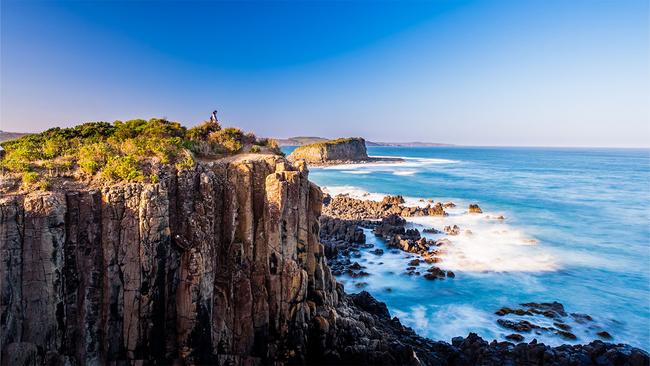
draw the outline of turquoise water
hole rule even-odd
[[[473,331],[488,339],[501,339],[512,332],[497,326],[495,311],[502,306],[514,307],[523,302],[560,301],[569,312],[590,314],[595,320],[584,324],[568,321],[578,339],[574,342],[564,340],[553,334],[523,334],[528,342],[535,338],[548,344],[583,343],[596,338],[595,332],[607,330],[614,340],[650,350],[650,150],[618,149],[484,148],[451,147],[415,148],[370,147],[369,154],[375,156],[396,156],[408,158],[404,163],[337,166],[311,169],[311,180],[332,193],[345,192],[368,198],[378,198],[382,194],[399,194],[407,197],[407,204],[420,204],[420,198],[455,202],[458,206],[445,218],[420,218],[408,221],[417,228],[458,224],[464,232],[457,237],[448,237],[452,242],[439,267],[454,270],[457,278],[440,281],[431,281],[403,274],[407,263],[413,256],[403,252],[391,253],[382,241],[367,233],[368,241],[388,251],[380,257],[365,251],[358,260],[372,275],[364,279],[339,278],[349,293],[365,289],[387,304],[391,312],[422,335],[444,340]],[[478,203],[484,211],[484,215],[470,215],[466,213],[468,203]],[[505,215],[505,220],[494,220],[495,215]]]

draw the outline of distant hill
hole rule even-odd
[[[0,131],[0,142],[2,142],[19,138],[25,135],[28,135],[28,133],[23,133]]]
[[[454,146],[451,144],[440,143],[424,142],[376,142],[366,141],[366,146],[380,146],[403,147],[425,147],[446,146]]]
[[[404,147],[423,147],[446,146],[452,146],[454,145],[440,143],[418,142],[374,142],[365,140],[366,146],[381,146]],[[280,146],[301,146],[315,143],[328,141],[329,139],[318,137],[296,136],[298,137],[291,137],[283,139],[276,139]]]
[[[280,146],[299,146],[311,144],[315,143],[328,141],[329,139],[319,137],[301,136],[297,136],[295,137],[291,137],[283,139],[276,139],[276,140]]]

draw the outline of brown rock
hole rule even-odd
[[[478,214],[482,213],[482,211],[478,204],[470,204],[469,207],[469,213]]]

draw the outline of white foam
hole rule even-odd
[[[469,203],[459,200],[450,200],[456,203],[457,207],[444,209],[450,214],[446,217],[428,216],[406,218],[408,222],[418,225],[419,230],[432,227],[441,230],[446,226],[458,225],[461,230],[460,235],[454,236],[425,234],[430,238],[435,239],[446,237],[452,244],[443,247],[444,251],[440,256],[442,260],[438,266],[447,270],[481,273],[486,272],[534,272],[557,271],[561,266],[556,252],[544,246],[523,230],[508,224],[506,220],[493,219],[503,214],[496,212],[485,212],[481,214],[468,214],[467,209]],[[353,198],[380,201],[388,194],[371,192],[354,186],[329,186],[323,187],[323,191],[331,195],[346,194]],[[405,197],[405,206],[425,206],[431,203],[415,197]]]
[[[404,170],[400,171],[396,171],[392,173],[395,175],[402,176],[409,176],[413,175],[417,173],[417,171],[413,170]]]
[[[472,306],[463,304],[463,305],[428,306],[416,305],[405,311],[396,309],[394,311],[395,315],[406,325],[415,329],[418,333],[449,341],[455,336],[466,335],[469,330],[484,335],[491,334],[490,330],[494,328],[494,322],[490,313],[478,309]]]
[[[452,243],[441,248],[445,251],[441,254],[442,261],[438,264],[442,268],[456,271],[475,272],[531,272],[554,271],[559,269],[556,257],[542,245],[528,235],[522,230],[514,227],[501,220],[488,219],[489,213],[479,214],[469,214],[462,209],[448,209],[450,215],[446,217],[425,217],[407,218],[408,221],[427,227],[434,227],[440,230],[445,226],[459,225],[461,233],[455,236],[436,235],[432,238],[445,237]]]
[[[349,164],[341,164],[318,167],[312,167],[309,169],[316,170],[320,169],[327,170],[337,170],[341,171],[358,170],[365,170],[373,172],[387,171],[391,171],[395,168],[419,168],[432,165],[447,165],[461,163],[457,160],[432,158],[397,157],[395,156],[370,156],[373,158],[401,159],[401,161],[380,161],[363,163]]]

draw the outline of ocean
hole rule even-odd
[[[368,147],[369,156],[403,157],[405,162],[344,165],[310,169],[310,179],[330,194],[345,193],[368,199],[378,199],[387,194],[404,196],[409,205],[422,205],[421,199],[455,203],[458,207],[447,210],[450,216],[409,218],[409,225],[421,229],[431,227],[438,229],[455,224],[461,228],[461,235],[447,237],[451,242],[438,267],[455,272],[456,278],[433,281],[405,274],[405,268],[414,255],[389,249],[383,241],[366,229],[367,241],[386,251],[380,257],[367,250],[356,260],[372,275],[364,278],[337,277],[348,292],[367,291],[387,305],[391,313],[420,334],[435,340],[446,340],[474,332],[488,340],[501,339],[514,332],[497,325],[495,311],[504,306],[518,308],[520,303],[559,301],[569,313],[589,314],[593,320],[570,316],[564,320],[577,340],[566,339],[547,331],[522,332],[526,341],[536,340],[552,345],[589,342],[598,338],[596,332],[607,331],[615,343],[626,343],[650,351],[650,150],[642,149],[431,147],[432,148]],[[470,203],[478,203],[484,213],[470,216],[466,210]],[[534,322],[542,326],[552,326],[553,319],[535,315]],[[531,319],[531,316],[508,316],[510,320]],[[445,237],[439,234],[424,234],[430,238]],[[502,214],[505,220],[495,219]]]

